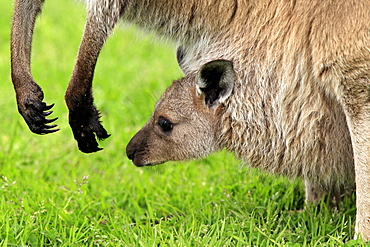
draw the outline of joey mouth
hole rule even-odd
[[[165,162],[166,161],[152,162],[148,162],[145,158],[145,154],[146,154],[145,150],[133,150],[127,149],[126,154],[127,152],[127,157],[133,162],[135,166],[139,167],[152,166],[159,165]]]
[[[137,167],[146,167],[159,165],[165,163],[165,162],[150,163],[135,163],[134,161],[134,165]]]
[[[164,161],[160,162],[148,162],[143,160],[139,160],[135,158],[132,161],[136,167],[143,167],[154,166],[159,165],[165,163]]]

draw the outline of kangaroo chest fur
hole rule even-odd
[[[249,72],[240,79],[241,83],[236,84],[233,94],[225,104],[225,109],[220,119],[220,141],[222,146],[234,152],[241,158],[253,166],[267,170],[274,173],[297,177],[307,178],[311,181],[321,180],[320,184],[332,184],[335,180],[339,183],[348,182],[353,182],[354,177],[352,149],[350,135],[343,110],[337,101],[319,87],[312,85],[303,78],[299,77],[288,85],[284,78],[270,77],[266,76],[266,72],[254,72],[253,77]]]

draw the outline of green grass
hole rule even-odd
[[[46,102],[55,104],[53,116],[60,117],[57,122],[61,129],[58,133],[40,136],[31,133],[17,111],[14,92],[10,79],[9,52],[9,39],[12,10],[12,2],[8,0],[2,2],[0,10],[0,77],[2,81],[0,93],[0,245],[5,246],[345,246],[360,246],[361,242],[352,240],[354,232],[355,208],[350,202],[344,202],[340,211],[329,211],[324,203],[304,210],[304,191],[302,182],[269,175],[245,167],[229,153],[223,152],[215,154],[204,160],[184,163],[169,163],[161,166],[148,168],[137,168],[126,158],[125,147],[130,139],[149,117],[156,101],[171,81],[181,77],[174,54],[174,47],[167,43],[153,41],[152,36],[136,32],[133,27],[126,27],[115,31],[103,50],[97,66],[94,87],[96,104],[103,114],[103,124],[112,136],[100,144],[105,149],[98,153],[86,155],[78,151],[67,121],[67,109],[64,102],[64,93],[72,70],[83,29],[85,12],[83,6],[70,0],[56,1],[46,1],[43,15],[38,19],[33,48],[32,65],[34,78],[44,89]]]

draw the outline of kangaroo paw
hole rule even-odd
[[[89,153],[96,152],[102,150],[102,148],[100,148],[96,139],[103,140],[110,136],[104,128],[101,123],[100,119],[100,115],[96,108],[92,106],[93,107],[89,109],[83,108],[85,109],[80,109],[70,112],[69,118],[69,122],[78,145],[79,150],[85,153]]]
[[[23,101],[23,104],[18,104],[18,110],[25,120],[30,129],[33,133],[40,134],[47,134],[55,132],[59,130],[55,124],[50,124],[59,118],[47,119],[48,116],[54,112],[49,110],[54,106],[54,104],[48,105],[40,99],[27,99]]]

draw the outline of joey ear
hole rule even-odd
[[[204,94],[205,98],[205,103],[210,107],[224,102],[230,95],[232,91],[234,84],[235,78],[235,74],[232,62],[227,60],[215,60],[210,62],[209,62],[202,66],[197,74],[196,83],[197,94],[200,95]]]

